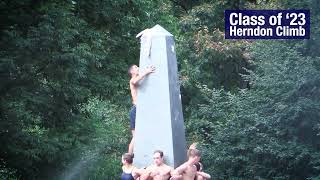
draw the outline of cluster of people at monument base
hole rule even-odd
[[[122,155],[122,165],[123,163],[122,169],[123,171],[121,175],[121,180],[136,180],[134,179],[141,180],[204,180],[212,178],[210,175],[202,171],[202,164],[200,163],[201,153],[197,148],[196,150],[196,145],[192,144],[189,149],[187,154],[188,158],[186,162],[179,166],[175,170],[173,167],[169,166],[164,163],[164,155],[162,151],[158,150],[154,151],[153,158],[153,164],[145,168],[138,168],[133,165],[133,158],[134,158],[132,153],[126,153]]]
[[[138,87],[139,83],[143,78],[152,73],[155,72],[155,67],[151,66],[147,67],[143,73],[139,74],[139,67],[136,65],[131,65],[128,70],[128,73],[131,78],[129,82],[132,100],[133,105],[130,112],[130,127],[132,134],[132,138],[128,148],[128,153],[122,154],[122,168],[123,172],[121,175],[121,180],[132,180],[136,179],[141,180],[199,180],[211,179],[210,175],[202,171],[202,164],[199,162],[201,157],[201,153],[196,147],[195,143],[191,145],[187,153],[188,159],[187,161],[175,169],[169,166],[164,163],[164,155],[162,151],[158,150],[154,151],[153,158],[154,163],[148,167],[140,169],[133,166],[133,153],[134,145],[136,112],[137,96]]]

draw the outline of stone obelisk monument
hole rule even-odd
[[[138,90],[136,120],[134,153],[134,164],[138,167],[145,167],[153,163],[153,152],[156,150],[162,150],[164,154],[165,163],[171,166],[176,167],[183,163],[186,159],[186,145],[184,125],[181,101],[180,88],[177,71],[177,63],[173,35],[157,24],[153,28],[145,30],[137,35],[141,37],[140,68],[139,67],[140,74],[147,67],[152,65],[156,68],[154,73],[152,73],[140,82]]]

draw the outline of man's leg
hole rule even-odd
[[[128,153],[134,154],[133,153],[134,143],[134,139],[135,135],[134,137],[135,130],[131,130],[132,134],[132,138],[128,148]]]
[[[128,153],[129,153],[133,154],[134,146],[135,131],[135,127],[136,111],[136,106],[133,106],[130,112],[130,127],[132,134],[132,138],[128,148]]]

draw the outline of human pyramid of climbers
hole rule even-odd
[[[140,169],[135,167],[132,163],[133,163],[133,154],[129,153],[122,154],[122,164],[123,164],[122,168],[123,172],[121,175],[121,180],[132,180],[136,179],[141,180],[204,180],[212,178],[209,174],[202,171],[202,164],[198,161],[200,161],[201,155],[200,151],[196,147],[196,143],[193,143],[188,150],[187,154],[188,160],[184,163],[175,169],[173,167],[169,166],[164,163],[163,152],[159,150],[154,151],[153,156],[153,164],[145,168]]]
[[[164,163],[164,156],[163,151],[159,150],[155,150],[153,154],[153,164],[147,167],[139,169],[133,165],[133,157],[134,159],[133,151],[135,128],[135,123],[138,83],[145,77],[151,73],[155,72],[155,67],[151,66],[147,67],[145,71],[139,75],[139,67],[136,65],[130,65],[128,72],[131,78],[129,83],[130,87],[133,105],[130,112],[130,126],[132,133],[132,139],[129,145],[128,152],[122,155],[122,169],[121,180],[132,180],[136,179],[141,180],[199,180],[211,179],[210,175],[202,171],[202,164],[199,162],[201,157],[201,152],[197,148],[197,143],[191,144],[187,152],[188,160],[184,163],[175,169],[172,167]]]

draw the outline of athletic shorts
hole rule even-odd
[[[136,107],[137,106],[133,105],[130,111],[130,129],[134,130],[135,129],[135,125],[136,113]]]

